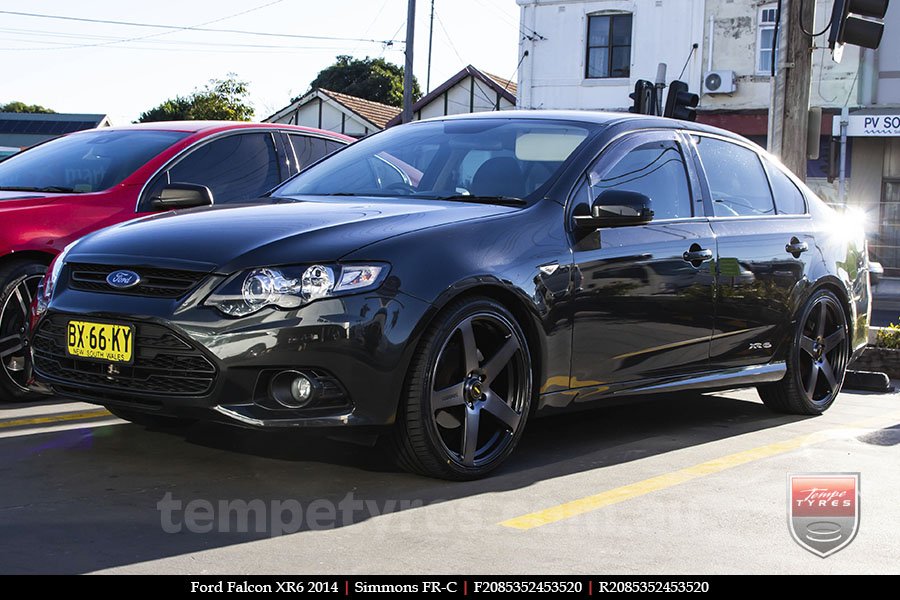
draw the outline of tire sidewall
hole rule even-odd
[[[524,431],[531,408],[534,395],[533,389],[534,369],[527,338],[515,317],[501,304],[486,298],[473,298],[452,309],[441,319],[423,351],[427,353],[422,389],[419,397],[411,400],[419,403],[421,419],[427,434],[428,447],[444,466],[458,476],[469,479],[481,477],[499,467],[515,449]],[[432,417],[430,402],[430,391],[433,387],[433,375],[436,361],[448,338],[462,321],[471,316],[485,313],[492,313],[506,321],[517,338],[524,354],[527,390],[522,409],[522,419],[518,428],[508,446],[489,463],[475,467],[467,467],[456,462],[439,441],[439,434]]]

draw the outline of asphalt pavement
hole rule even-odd
[[[275,434],[201,424],[173,433],[152,431],[120,421],[92,405],[54,401],[28,405],[0,404],[0,573],[325,573],[348,574],[405,573],[617,573],[900,573],[900,395],[844,392],[830,412],[816,418],[776,415],[766,410],[752,390],[729,393],[668,397],[531,421],[514,458],[493,477],[479,482],[449,483],[399,472],[374,450],[288,432]],[[858,535],[848,547],[826,559],[819,558],[794,543],[787,526],[786,477],[801,472],[861,472],[861,515]]]

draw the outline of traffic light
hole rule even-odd
[[[670,84],[666,101],[664,116],[666,117],[689,121],[696,121],[696,108],[699,102],[699,96],[688,91],[688,85],[684,82],[675,80]]]
[[[656,115],[657,97],[656,89],[653,83],[647,80],[638,80],[635,84],[635,91],[628,96],[633,100],[633,106],[629,108],[629,112],[648,115]]]
[[[829,38],[829,47],[832,51],[832,57],[837,62],[841,61],[844,43],[873,49],[878,48],[884,31],[884,25],[883,21],[889,4],[889,0],[835,0],[832,13]]]

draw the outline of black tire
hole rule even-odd
[[[427,331],[417,349],[408,374],[396,427],[390,439],[389,448],[401,468],[418,474],[452,480],[469,480],[481,478],[501,465],[515,449],[522,435],[534,395],[532,365],[526,337],[512,314],[504,306],[489,298],[473,297],[454,302],[444,309]]]
[[[190,426],[196,420],[142,412],[118,407],[106,407],[109,412],[119,418],[134,424],[153,430],[169,430],[178,429]]]
[[[27,346],[26,331],[29,325],[31,305],[37,291],[38,284],[46,272],[47,265],[38,261],[22,259],[5,262],[0,268],[0,402],[27,401],[40,398],[45,395],[28,387],[27,382],[31,376],[30,354]]]
[[[850,342],[847,318],[842,302],[835,294],[827,290],[819,290],[812,295],[799,315],[794,339],[787,358],[787,373],[781,381],[759,386],[757,391],[765,405],[776,412],[803,415],[820,415],[833,404],[841,389],[850,355]]]

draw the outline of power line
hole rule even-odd
[[[822,31],[818,33],[814,33],[807,31],[804,27],[802,21],[799,25],[802,33],[812,38],[818,37],[826,33],[830,29],[831,25],[831,21],[830,18],[828,23]],[[804,0],[800,0],[800,8],[801,14],[803,10]]]
[[[382,44],[389,42],[394,43],[402,40],[381,40],[365,38],[288,34],[231,29],[213,28],[198,26],[181,26],[98,19],[57,15],[51,15],[16,11],[0,10],[0,14],[57,20],[119,25],[158,29],[206,32],[211,33],[229,33],[233,34],[302,39],[337,41],[350,41],[376,43]]]
[[[281,3],[284,0],[274,0],[265,4],[257,6],[211,20],[200,23],[193,26],[188,26],[174,30],[158,32],[142,36],[127,38],[118,38],[106,36],[97,36],[93,39],[105,39],[108,41],[86,44],[72,44],[53,49],[58,49],[88,47],[99,47],[125,43],[146,40],[171,34],[177,31],[187,29],[191,27],[199,27],[223,21],[253,12]],[[25,50],[38,50],[38,48],[25,48]],[[83,36],[82,39],[90,39],[90,36]],[[43,43],[56,43],[51,41],[46,41]],[[69,37],[77,37],[77,33],[76,35]]]

